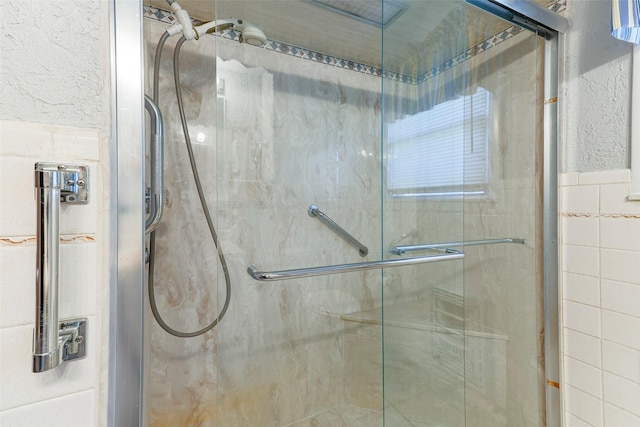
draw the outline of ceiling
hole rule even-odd
[[[305,0],[255,0],[249,1],[233,0],[219,1],[205,0],[179,0],[180,5],[194,18],[204,21],[210,21],[216,16],[241,18],[261,28],[269,39],[309,49],[341,58],[379,67],[384,63],[385,68],[411,75],[419,74],[508,27],[508,23],[474,7],[466,4],[464,0],[399,0],[409,8],[400,16],[385,28],[384,35],[380,28],[345,16],[317,6]],[[169,10],[166,0],[145,0],[146,4],[163,9]],[[545,6],[550,0],[534,0]],[[357,0],[365,2],[378,0]]]

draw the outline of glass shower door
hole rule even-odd
[[[362,25],[369,37],[349,41],[340,34],[354,21],[309,2],[274,1],[262,2],[221,1],[216,4],[217,17],[239,16],[263,29],[270,40],[262,49],[223,39],[217,43],[217,67],[218,91],[223,90],[226,106],[223,137],[218,137],[218,209],[222,243],[226,246],[234,284],[231,308],[218,332],[217,361],[217,426],[368,426],[382,426],[382,408],[380,398],[372,406],[359,406],[352,394],[348,354],[348,314],[382,306],[380,269],[273,281],[257,281],[246,273],[250,265],[265,272],[338,265],[380,260],[380,129],[381,79],[374,66],[357,55],[380,60],[380,28]],[[371,372],[375,384],[364,384],[357,392],[380,396],[381,347],[379,343],[371,357],[378,361],[377,372]],[[309,210],[313,205],[368,249],[356,247]]]
[[[146,390],[150,425],[225,427],[537,426],[542,413],[538,338],[541,328],[539,215],[541,135],[539,128],[541,55],[539,38],[458,0],[354,1],[364,10],[377,3],[382,24],[374,25],[329,9],[326,1],[232,1],[194,2],[205,19],[238,17],[262,29],[269,39],[264,47],[240,42],[240,33],[232,29],[185,44],[181,60],[183,98],[203,188],[219,238],[219,249],[212,243],[193,182],[178,113],[170,55],[162,57],[159,102],[166,120],[166,214],[159,228],[156,288],[161,311],[172,327],[193,331],[210,322],[232,298],[223,319],[211,332],[186,340],[167,335],[151,320]],[[255,280],[247,270],[275,271],[446,256],[456,259],[390,268],[358,268],[341,273],[280,280]],[[152,17],[145,23],[147,63],[168,24]],[[217,250],[223,250],[231,283],[229,293]],[[152,10],[145,17],[164,16]],[[329,218],[343,230],[330,226]]]
[[[543,334],[541,246],[542,136],[541,130],[543,42],[537,35],[462,2],[416,2],[425,9],[421,17],[436,16],[441,9],[442,17],[431,27],[416,27],[417,37],[404,57],[398,52],[407,34],[395,33],[393,25],[384,30],[384,71],[410,70],[415,78],[410,96],[398,97],[398,84],[384,78],[384,140],[383,219],[385,257],[415,256],[431,251],[464,251],[464,261],[454,261],[383,272],[383,334],[385,426],[544,426],[544,379],[540,362],[543,350],[538,338]]]
[[[455,67],[446,64],[468,48],[466,1],[406,1],[410,14],[402,27],[394,22],[384,29],[383,52],[385,77],[383,81],[383,150],[385,154],[382,171],[383,257],[390,259],[461,252],[463,248],[454,244],[465,240],[464,195],[472,189],[468,182],[473,177],[481,186],[482,170],[472,177],[465,163],[465,155],[470,151],[472,123],[471,96],[466,63]],[[381,343],[383,350],[383,398],[385,426],[465,426],[464,388],[465,359],[464,265],[462,259],[384,271],[382,316],[383,332]],[[475,151],[477,157],[483,157],[485,150],[479,144]],[[419,246],[438,244],[434,247]]]

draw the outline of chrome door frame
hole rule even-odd
[[[142,0],[110,0],[112,112],[112,136],[110,152],[111,228],[111,248],[110,269],[111,275],[108,410],[108,425],[113,427],[146,426],[146,413],[143,396],[144,386],[144,221],[144,188],[143,165],[144,158],[143,45]],[[465,0],[495,15],[536,32],[545,38],[545,73],[543,211],[545,349],[546,399],[547,427],[561,426],[562,411],[559,387],[560,370],[558,268],[558,204],[557,199],[558,147],[559,53],[561,49],[561,35],[568,27],[568,20],[528,0]]]
[[[470,4],[487,11],[501,18],[534,32],[545,39],[544,68],[543,152],[542,239],[543,258],[544,332],[545,398],[546,427],[561,427],[563,410],[560,389],[560,327],[558,247],[558,193],[559,149],[558,134],[560,93],[559,88],[560,76],[559,55],[562,50],[562,36],[570,27],[566,18],[547,9],[530,0],[465,0]]]
[[[110,247],[110,307],[108,411],[108,425],[115,427],[133,427],[146,425],[143,394],[144,386],[144,325],[143,321],[144,303],[144,179],[143,175],[144,159],[143,45],[142,0],[110,0],[112,132],[110,151],[109,183],[111,188]]]

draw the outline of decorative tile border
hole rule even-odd
[[[409,75],[383,70],[377,67],[340,58],[297,46],[275,41],[268,39],[266,45],[261,48],[295,57],[349,70],[409,84],[420,84],[468,60],[477,55],[490,49],[522,32],[523,28],[515,26],[510,27],[484,40],[427,72],[416,77]],[[169,24],[173,24],[176,20],[172,13],[150,6],[144,5],[143,17]],[[213,35],[239,42],[239,32],[232,29],[228,29]],[[566,10],[566,0],[557,0],[546,7],[554,12],[559,13]],[[194,26],[203,23],[193,19]]]
[[[566,10],[567,4],[567,0],[557,0],[557,1],[548,6],[547,7],[554,12],[559,13],[560,13]]]
[[[332,66],[379,77],[382,76],[386,78],[402,82],[415,84],[416,80],[414,77],[407,75],[385,71],[384,76],[381,68],[325,54],[297,46],[268,39],[266,45],[262,47],[256,47],[283,54]],[[172,13],[153,7],[144,5],[143,17],[169,24],[173,24],[176,20]],[[214,36],[216,36],[239,42],[240,33],[232,29],[228,29],[220,33],[215,33]],[[194,26],[203,23],[200,21],[192,19]]]
[[[567,218],[594,218],[617,219],[640,219],[640,215],[636,214],[602,214],[592,213],[594,214],[588,213],[562,213],[561,216]]]
[[[172,12],[170,12],[150,6],[144,5],[143,8],[143,17],[159,21],[164,23],[171,24],[175,23],[176,21],[175,17]],[[198,22],[200,21],[192,20],[194,22]]]

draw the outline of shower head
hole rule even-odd
[[[263,31],[254,25],[240,19],[229,18],[231,19],[226,19],[211,21],[196,27],[194,29],[197,38],[206,33],[210,33],[223,30],[228,28],[232,28],[240,33],[239,39],[241,43],[245,42],[252,45],[259,46],[266,44],[267,38]]]
[[[261,46],[265,44],[267,40],[264,32],[255,26],[243,20],[232,18],[210,21],[195,27],[192,26],[191,20],[187,12],[174,0],[166,0],[170,5],[178,21],[168,28],[167,32],[170,36],[179,34],[183,34],[186,40],[198,39],[205,34],[223,30],[228,28],[232,28],[240,33],[239,40],[255,46]]]
[[[245,21],[238,20],[237,24],[233,28],[241,32],[240,38],[240,42],[245,42],[252,45],[257,46],[261,46],[266,44],[267,40],[266,36],[262,30],[255,26]]]

